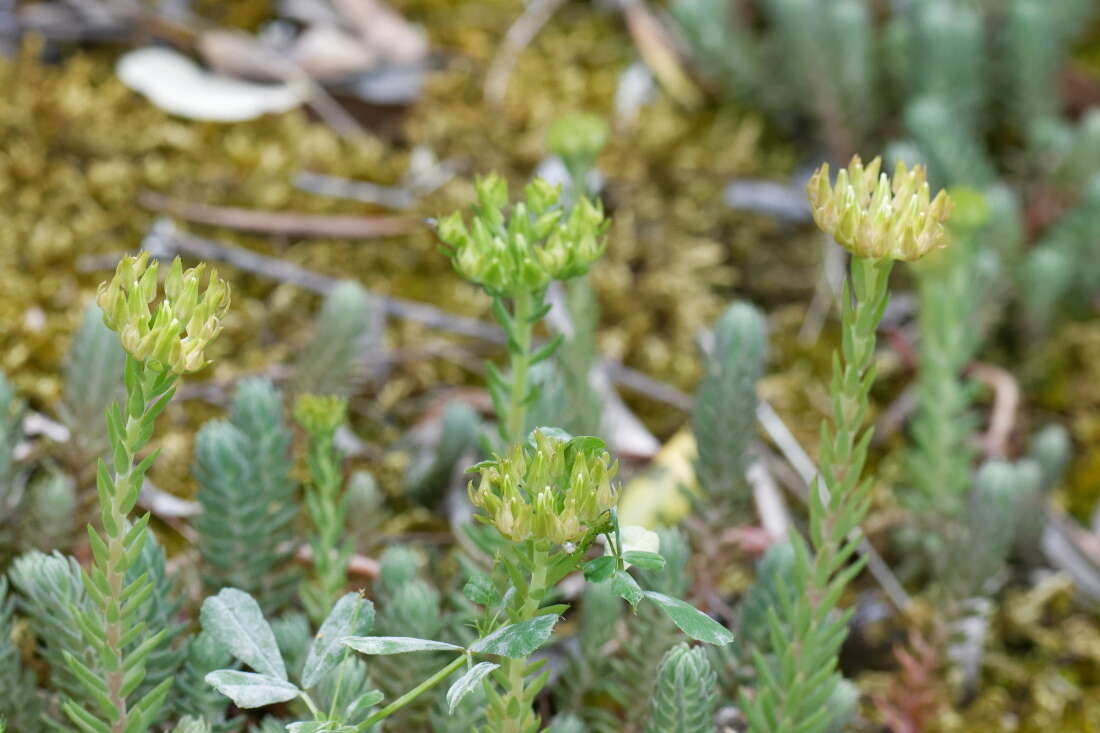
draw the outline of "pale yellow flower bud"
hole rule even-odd
[[[100,285],[97,296],[97,303],[103,312],[105,325],[119,333],[123,347],[135,360],[152,362],[159,368],[179,374],[198,370],[206,366],[205,350],[221,331],[221,320],[229,306],[229,290],[224,281],[211,270],[204,291],[200,282],[207,267],[203,265],[183,271],[180,259],[175,259],[165,280],[161,301],[152,309],[158,298],[158,262],[150,262],[149,253],[143,251],[136,256],[127,256],[120,261],[111,280]],[[193,315],[202,312],[201,322],[195,322]]]
[[[946,244],[947,234],[944,223],[951,215],[952,201],[942,190],[932,200],[924,167],[919,165],[910,170],[899,160],[892,179],[880,171],[881,159],[877,157],[866,167],[856,155],[847,168],[838,172],[835,185],[831,184],[829,165],[824,163],[809,180],[807,191],[816,224],[855,255],[870,259],[915,260]]]

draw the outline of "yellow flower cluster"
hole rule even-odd
[[[954,204],[943,190],[931,199],[924,166],[918,165],[910,170],[899,160],[892,181],[886,173],[880,173],[881,158],[877,157],[865,168],[859,156],[854,156],[848,167],[838,172],[835,185],[831,185],[829,165],[824,163],[810,179],[807,189],[815,223],[855,255],[870,259],[914,260],[945,245],[947,238],[944,222],[950,217]]]
[[[346,419],[347,401],[339,396],[328,395],[324,396],[309,394],[303,394],[296,401],[293,412],[295,418],[310,435],[331,436]]]
[[[173,262],[160,292],[158,285],[158,261],[151,261],[148,251],[135,256],[126,256],[119,263],[111,280],[100,284],[96,301],[103,312],[106,325],[119,333],[123,347],[135,359],[178,374],[197,371],[209,364],[204,352],[222,331],[222,320],[230,304],[229,287],[211,268],[204,289],[202,283],[207,267],[204,263],[184,271],[178,256]],[[153,310],[158,294],[163,297]]]
[[[583,275],[604,252],[603,236],[607,226],[602,207],[585,199],[580,199],[566,217],[562,211],[559,188],[538,178],[525,188],[525,201],[517,202],[505,216],[508,205],[508,185],[500,176],[493,174],[477,180],[478,205],[469,227],[458,211],[439,221],[438,234],[457,272],[465,278],[482,286],[494,296],[507,296],[521,290],[541,291],[552,281]]]
[[[546,540],[559,545],[581,540],[588,530],[600,527],[609,519],[609,510],[617,504],[618,492],[612,481],[617,468],[599,439],[588,437],[566,439],[549,430],[537,429],[531,436],[531,445],[516,444],[506,458],[498,456],[474,467],[480,471],[480,482],[469,484],[468,491],[472,504],[486,513],[481,519],[494,525],[504,536],[513,541]]]

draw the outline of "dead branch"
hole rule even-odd
[[[198,203],[173,198],[151,191],[142,191],[138,196],[138,203],[146,209],[189,221],[209,225],[276,235],[346,238],[369,238],[402,234],[411,231],[415,226],[414,221],[406,218],[307,214],[303,213],[263,211]]]

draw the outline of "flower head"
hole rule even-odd
[[[293,413],[296,420],[311,435],[323,437],[331,437],[346,419],[347,401],[342,397],[330,395],[322,396],[311,394],[303,394],[296,401]]]
[[[547,287],[551,281],[566,279],[583,274],[603,253],[607,223],[600,204],[581,199],[566,216],[560,202],[560,189],[538,178],[525,188],[525,199],[508,208],[508,187],[503,178],[494,174],[476,181],[478,204],[469,225],[458,211],[440,221],[438,235],[456,270],[465,278],[482,286],[494,296],[507,296],[521,290],[539,291]]]
[[[601,116],[589,113],[577,112],[559,116],[551,125],[547,134],[547,146],[552,153],[562,159],[568,165],[573,164],[590,165],[605,145],[609,134],[608,124]]]
[[[835,186],[831,184],[829,165],[824,163],[810,179],[807,189],[815,223],[855,255],[870,259],[914,260],[945,245],[947,237],[944,223],[950,216],[953,206],[951,199],[942,190],[931,200],[924,166],[917,165],[910,171],[901,160],[897,164],[893,179],[880,171],[882,158],[876,157],[866,168],[858,156],[854,156],[848,167],[837,172]]]
[[[119,263],[112,279],[99,285],[97,303],[103,312],[106,325],[119,333],[123,348],[135,359],[156,365],[177,374],[196,371],[206,366],[205,348],[222,332],[222,320],[230,304],[229,288],[213,269],[208,270],[205,287],[201,285],[208,268],[204,263],[184,271],[178,256],[173,262],[161,290],[158,286],[158,261],[151,261],[148,251],[135,256],[125,256]]]
[[[604,448],[603,442],[593,437],[569,438],[551,429],[534,430],[527,445],[517,444],[506,457],[497,456],[474,467],[480,474],[480,481],[469,483],[468,492],[473,505],[484,512],[480,519],[492,524],[506,537],[516,542],[532,539],[547,540],[558,545],[581,540],[588,531],[601,527],[607,522],[609,510],[617,503],[617,490],[611,483],[617,468]]]

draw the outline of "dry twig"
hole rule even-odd
[[[344,238],[367,238],[396,235],[406,233],[414,228],[415,222],[407,218],[334,215],[320,215],[292,212],[277,212],[218,206],[176,199],[151,191],[142,191],[138,196],[138,203],[146,209],[197,223],[262,233],[290,236],[310,236]]]

